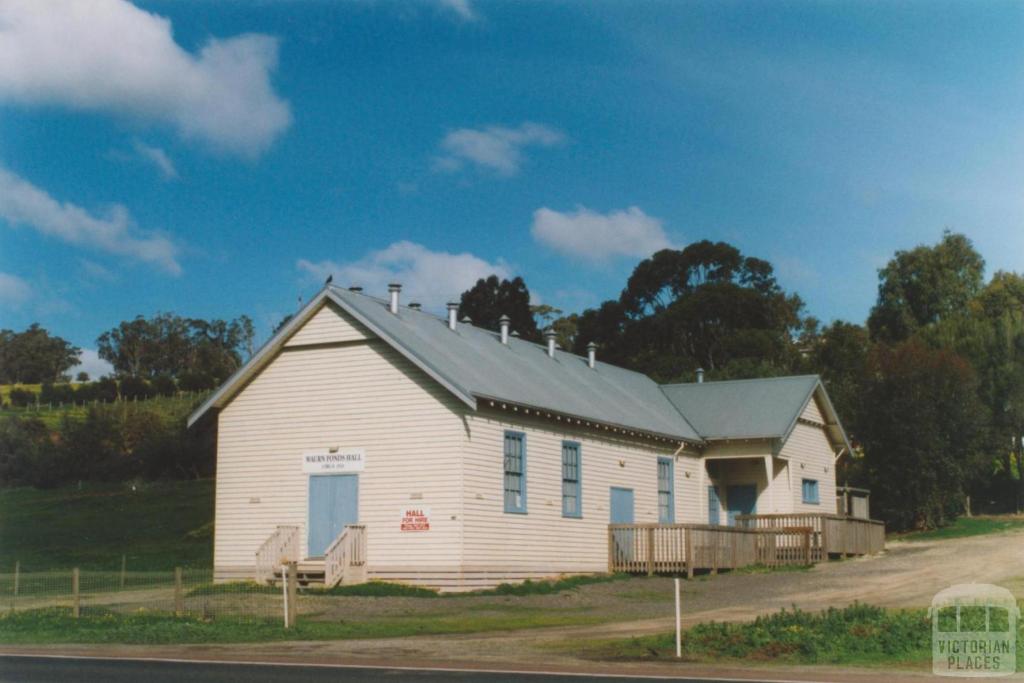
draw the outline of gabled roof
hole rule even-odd
[[[549,359],[545,347],[513,337],[503,346],[497,333],[460,323],[453,333],[446,321],[423,311],[401,307],[397,315],[390,313],[384,300],[336,287],[327,287],[188,418],[191,426],[212,408],[223,407],[247,380],[261,370],[292,335],[327,301],[333,302],[475,410],[477,399],[492,399],[547,410],[556,413],[686,441],[701,442],[700,436],[677,410],[655,382],[643,374],[600,362],[591,370],[585,358],[559,350]]]
[[[550,359],[544,346],[512,337],[505,346],[497,333],[460,322],[452,332],[445,320],[419,310],[401,307],[397,315],[390,313],[386,300],[336,287],[327,286],[302,309],[241,368],[188,417],[190,427],[211,410],[222,407],[268,364],[285,344],[321,308],[331,302],[388,344],[475,411],[479,400],[515,404],[603,424],[694,443],[730,439],[772,439],[787,440],[806,404],[816,396],[821,406],[830,440],[837,447],[851,449],[828,396],[816,375],[659,386],[646,375],[598,361],[592,370],[585,358],[559,350]]]
[[[832,442],[849,450],[850,446],[829,398],[817,374],[771,378],[665,385],[661,389],[680,413],[684,414],[700,435],[708,441],[731,439],[775,439],[786,441],[804,409],[812,398],[817,397],[826,421],[826,429]]]

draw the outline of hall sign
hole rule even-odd
[[[350,449],[348,450],[339,450],[335,452],[325,451],[307,452],[303,454],[303,472],[313,474],[347,473],[363,471],[365,462],[365,451],[361,449]]]
[[[400,532],[409,532],[430,531],[430,508],[420,507],[408,507],[401,510]]]

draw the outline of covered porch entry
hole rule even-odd
[[[702,478],[701,490],[704,497],[703,522],[710,525],[737,526],[737,517],[747,515],[778,513],[781,500],[776,501],[774,481],[786,475],[786,463],[770,455],[713,454],[704,456],[700,473]]]

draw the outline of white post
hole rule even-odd
[[[287,564],[281,564],[282,580],[283,599],[284,617],[284,628],[290,628],[289,619],[288,590],[288,583],[289,579],[288,572],[288,568]]]
[[[680,580],[677,576],[674,581],[675,587],[675,617],[676,629],[675,634],[676,656],[677,658],[681,658],[681,615],[680,592]]]

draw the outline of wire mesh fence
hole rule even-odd
[[[77,570],[45,571],[27,571],[18,566],[13,572],[0,573],[0,613],[57,608],[70,611],[73,616],[109,614],[157,613],[211,619],[222,617],[283,620],[287,587],[279,583],[274,585],[251,582],[214,583],[212,570],[206,569],[177,568],[165,571],[130,572]]]

